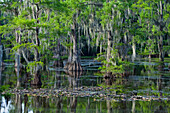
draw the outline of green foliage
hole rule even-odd
[[[99,70],[101,70],[101,72],[112,72],[112,74],[119,74],[124,72],[122,65],[118,66],[111,65],[108,67],[105,66],[99,67]],[[106,63],[106,62],[105,61],[105,63]]]
[[[34,62],[29,62],[26,68],[27,70],[27,72],[33,71],[33,68],[36,68],[38,66],[43,66],[45,64],[41,61],[32,61]]]
[[[118,51],[117,49],[113,49],[111,52],[111,57],[109,61],[110,61],[109,63],[106,59],[106,55],[105,51],[104,53],[101,53],[97,54],[97,56],[96,60],[101,61],[104,65],[101,67],[99,67],[99,71],[100,70],[103,72],[112,72],[112,74],[120,74],[126,71],[132,70],[131,69],[130,67],[132,67],[133,63],[131,63],[127,61],[122,61],[118,56]]]
[[[102,61],[106,60],[105,56],[106,58],[105,54],[106,56],[106,52],[101,52],[103,53],[99,53],[97,54],[97,58],[94,59],[98,61]]]
[[[9,89],[10,87],[10,85],[3,85],[1,86],[0,87],[0,92],[2,92]]]

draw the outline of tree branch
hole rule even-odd
[[[22,54],[24,58],[28,65],[29,62],[28,59],[27,59],[24,51],[22,49]]]

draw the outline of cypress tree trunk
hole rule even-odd
[[[163,37],[164,36],[160,35],[159,48],[158,46],[159,50],[159,59],[160,61],[164,61],[164,57],[163,46]],[[160,31],[163,32],[163,28],[165,27],[164,24],[163,20],[164,22],[163,15],[163,5],[161,0],[160,3],[160,24],[159,28],[160,26]]]
[[[111,43],[112,39],[111,35],[111,31],[109,29],[108,34],[108,38],[107,42],[108,40],[107,51],[107,56],[106,57],[107,63],[110,63],[111,53]],[[106,78],[111,78],[112,73],[108,71],[107,72],[104,76]],[[107,64],[106,64],[106,69],[111,65]]]
[[[108,34],[108,40],[107,53],[107,59],[106,59],[108,63],[110,62],[111,54],[111,43],[112,39],[111,35],[111,31],[109,29]],[[109,67],[109,64],[107,64],[106,67]]]
[[[39,28],[36,28],[36,32],[35,36],[36,40],[36,45],[39,46],[40,44],[38,36],[39,34]],[[35,52],[34,53],[35,57],[35,61],[39,61],[39,54],[38,49],[39,48],[35,47]]]
[[[127,56],[128,48],[127,44],[128,46],[127,41],[127,34],[125,32],[124,37],[124,42],[123,51],[122,55],[123,53],[122,60],[123,61],[124,61],[126,56]]]
[[[3,60],[2,58],[3,58],[3,47],[1,42],[1,35],[0,35],[0,68],[1,68],[3,62],[2,60]],[[1,16],[1,11],[0,11],[0,16]],[[1,75],[1,72],[0,72]],[[2,77],[0,76],[0,77]],[[0,70],[1,71],[1,70]]]
[[[79,37],[78,44],[79,44],[78,51],[78,58],[80,61],[81,55],[81,35],[82,37],[81,31],[82,31],[79,25],[78,32],[78,39]]]
[[[0,68],[3,64],[3,47],[1,43],[1,36],[0,38]]]
[[[41,76],[38,68],[40,67],[35,67],[36,69],[34,71],[34,77],[32,81],[31,80],[31,85],[40,86],[42,85],[41,78]]]
[[[160,41],[158,43],[159,55],[159,59],[160,61],[164,61],[164,57],[163,46],[163,38],[164,37],[160,36]]]
[[[73,43],[73,55],[72,56],[71,63],[69,62],[68,61],[64,68],[69,70],[70,71],[81,71],[82,69],[80,62],[78,48],[78,40],[76,32],[76,24],[75,20],[74,20],[71,30],[71,35]],[[70,54],[71,56],[71,51]]]
[[[69,47],[69,53],[68,60],[65,66],[64,65],[64,69],[67,69],[68,70],[71,64],[72,60],[73,53],[72,52],[72,47]],[[70,39],[70,43],[72,43],[72,38],[73,40],[72,36],[71,32],[70,34],[69,32]]]
[[[100,45],[100,53],[102,53],[102,46],[103,44],[101,40]]]
[[[69,61],[71,64],[72,60],[72,48],[70,46],[69,51],[68,63]],[[72,43],[72,36],[70,36],[70,43]]]
[[[76,32],[76,23],[73,23],[72,29],[71,32],[72,30],[73,42],[73,55],[72,66],[68,69],[71,70],[82,70],[82,68],[80,64],[79,56],[77,55],[79,55],[78,52],[78,46],[77,42],[78,40]]]
[[[35,27],[35,36],[34,34],[35,38],[35,45],[38,46],[33,49],[35,49],[34,54],[34,58],[36,62],[39,61],[40,61],[40,55],[37,47],[41,46],[40,45],[40,41],[39,37],[40,27]],[[33,80],[31,81],[31,85],[36,85],[41,86],[42,82],[41,84],[41,75],[39,74],[40,66],[39,64],[36,64],[34,67],[33,73],[34,72],[33,76]],[[41,13],[40,8],[38,2],[37,4],[34,4],[32,5],[33,19],[36,19],[36,24],[39,24],[40,23],[39,18],[40,17],[42,12]]]
[[[78,54],[77,41],[76,28],[75,24],[74,22],[72,30],[73,42],[73,62],[78,62]]]
[[[20,60],[21,56],[20,53],[20,49],[18,49],[15,54],[15,69],[16,67],[18,72],[20,70],[17,68],[20,68]],[[19,32],[18,34],[16,29],[15,31],[16,43],[20,44],[21,42],[21,38]]]
[[[36,4],[36,7],[34,7],[33,8],[34,18],[36,19],[36,23],[39,24],[39,20],[38,19],[40,16],[40,9],[38,4]],[[39,27],[36,27],[35,32],[35,37],[36,45],[39,46],[40,45],[39,36]],[[39,61],[40,59],[39,60],[40,55],[39,57],[39,52],[37,47],[35,47],[35,52],[34,53],[35,57],[35,61]],[[35,8],[35,10],[34,12],[34,8]]]
[[[60,51],[61,53],[60,46],[60,39],[58,39],[57,44],[57,49],[56,53],[57,53],[55,58],[58,59],[54,62],[54,66],[62,67],[63,65],[63,61],[61,59],[61,55]]]
[[[133,52],[132,57],[132,61],[134,61],[136,57],[136,45],[134,41],[134,36],[132,39],[132,50]]]

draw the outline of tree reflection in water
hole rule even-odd
[[[74,88],[79,86],[78,82],[78,78],[82,75],[82,71],[65,71],[67,75],[66,75],[68,78],[69,83],[69,87]]]
[[[131,113],[138,112],[161,112],[166,113],[170,109],[169,105],[169,101],[158,101],[160,102],[154,101],[119,101],[119,102],[111,100],[95,101],[91,98],[82,98],[73,96],[71,97],[62,97],[64,96],[58,97],[50,97],[50,98],[34,96],[35,97],[24,95],[25,96],[17,94],[16,95],[8,96],[2,96],[1,101],[1,112],[3,113],[6,109],[6,112],[13,113],[25,113],[29,112],[40,113],[56,112],[57,113],[71,113],[69,112],[76,113],[80,113],[78,112],[84,113],[88,113],[92,112],[103,113],[108,112],[106,113],[121,112],[127,112],[125,113],[133,112]]]
[[[25,95],[21,95],[17,94],[17,95],[8,96],[0,95],[0,101],[1,109],[0,109],[2,113],[6,110],[7,112],[14,113],[32,112],[39,113],[53,112],[62,113],[72,112],[73,113],[78,112],[87,113],[91,112],[102,113],[106,112],[110,113],[115,112],[133,112],[131,113],[140,112],[169,112],[170,106],[170,102],[167,100],[159,100],[155,101],[153,100],[143,101],[133,100],[129,101],[121,99],[118,101],[113,100],[112,98],[104,100],[99,100],[89,97],[76,97],[71,95],[71,97],[59,96],[61,97],[52,97],[49,95],[46,97],[42,97]],[[164,72],[164,66],[162,65],[157,66],[149,65],[139,65],[129,76],[117,77],[112,77],[108,79],[100,79],[101,81],[97,83],[105,87],[113,87],[113,89],[117,95],[122,94],[129,94],[130,96],[141,95],[147,96],[148,95],[153,95],[160,98],[165,97],[164,95],[168,95],[169,79]],[[92,79],[94,72],[90,73],[86,73],[79,71],[72,71],[64,73],[64,72],[55,70],[55,72],[46,73],[42,72],[41,73],[37,72],[37,76],[33,76],[38,78],[40,73],[43,77],[38,79],[43,82],[43,88],[52,89],[66,88],[74,89],[81,86],[86,85],[91,87],[94,79],[97,78]],[[26,83],[30,83],[29,79],[30,75],[28,74],[19,72],[20,77],[17,70],[15,74],[13,70],[6,68],[6,73],[2,73],[2,69],[0,67],[0,83],[4,85],[10,84],[14,88],[19,87]],[[88,85],[87,80],[89,83]],[[5,80],[4,78],[5,75]]]

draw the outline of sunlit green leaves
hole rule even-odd
[[[163,15],[165,16],[163,17],[166,22],[169,18],[170,20],[170,15],[169,14],[165,14],[167,15]]]
[[[29,62],[26,68],[27,68],[27,72],[33,71],[33,68],[39,65],[39,66],[43,66],[45,64],[41,61],[32,61],[34,62]]]

